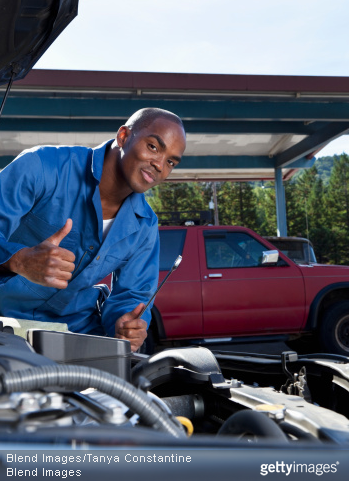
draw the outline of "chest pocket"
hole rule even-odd
[[[57,232],[62,226],[52,225],[47,222],[30,211],[23,220],[20,225],[10,238],[10,241],[20,243],[30,247],[32,247],[42,242]],[[62,247],[72,251],[76,255],[74,251],[79,245],[80,234],[76,232],[72,231],[60,242],[60,247]]]
[[[98,272],[98,276],[101,280],[107,276],[111,273],[125,267],[128,261],[124,259],[117,258],[116,256],[112,255],[106,255],[106,256],[102,262],[100,270]]]

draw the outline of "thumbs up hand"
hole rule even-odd
[[[72,252],[58,246],[62,240],[68,235],[72,228],[72,220],[68,219],[63,227],[54,234],[36,246],[29,248],[23,248],[11,257],[3,266],[10,270],[24,277],[30,281],[40,285],[62,289],[66,288],[75,268],[74,262],[76,257]]]

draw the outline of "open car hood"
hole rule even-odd
[[[77,16],[78,0],[0,0],[0,84],[9,83],[13,72],[13,80],[19,80],[23,78],[68,24]]]

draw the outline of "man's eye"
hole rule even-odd
[[[148,144],[151,150],[153,150],[155,153],[157,151],[157,147],[153,144]]]
[[[169,158],[168,162],[171,167],[175,167],[175,163],[170,159]]]

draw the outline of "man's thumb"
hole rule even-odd
[[[122,326],[125,321],[131,321],[131,320],[139,318],[143,308],[144,308],[144,304],[142,303],[139,304],[139,305],[135,307],[132,311],[128,312],[121,316],[119,320],[122,322]]]
[[[145,306],[143,303],[141,303],[130,312],[135,316],[133,318],[135,319],[139,317],[141,315],[142,311]]]
[[[72,228],[73,223],[72,219],[67,219],[65,225],[54,234],[47,239],[49,242],[57,246],[59,246],[60,242],[68,235]]]
[[[140,315],[145,304],[141,303],[140,304],[133,309],[133,310],[128,313],[127,314],[128,321],[129,320],[137,319]]]

